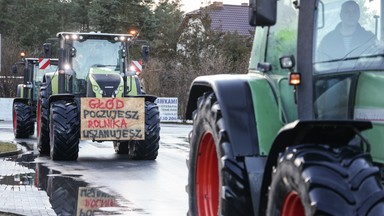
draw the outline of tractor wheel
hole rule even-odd
[[[190,141],[190,150],[189,159],[187,163],[189,172],[187,190],[189,197],[189,208],[188,215],[205,215],[209,216],[224,215],[228,216],[237,215],[253,215],[249,184],[244,162],[236,159],[233,154],[230,141],[229,141],[227,132],[224,125],[220,110],[220,106],[214,94],[212,93],[206,93],[198,99],[197,110],[193,113],[194,117],[194,121],[192,135]]]
[[[338,149],[333,149],[325,145],[301,145],[288,148],[278,161],[277,168],[273,171],[272,181],[269,192],[267,214],[269,216],[282,215],[286,216],[317,215],[382,215],[384,211],[384,193],[378,177],[379,171],[378,167],[373,167],[370,156],[361,152],[359,148],[350,146],[346,146]]]
[[[137,141],[136,140],[128,141],[128,149],[129,147],[128,153],[130,159],[139,160],[154,160],[157,158],[159,146],[160,134],[160,120],[158,106],[154,103],[147,101],[145,103],[145,140],[141,140]],[[122,146],[124,145],[119,145]]]
[[[24,103],[20,102],[15,102],[13,105],[13,130],[15,138],[28,138],[34,130],[34,123],[32,119],[32,112],[31,107]]]
[[[76,160],[78,157],[79,148],[80,128],[79,110],[75,102],[67,102],[63,100],[59,100],[51,103],[50,112],[50,155],[53,160]]]
[[[40,88],[40,93],[37,106],[37,130],[38,148],[41,155],[48,155],[50,154],[50,150],[49,129],[49,107],[48,100],[47,89],[43,88]]]
[[[85,187],[88,185],[86,183],[71,177],[67,177],[51,175],[53,176],[47,176],[49,184],[49,190],[47,190],[47,194],[49,197],[49,201],[51,204],[53,209],[57,215],[67,216],[76,215],[93,215],[85,212],[83,213],[81,209],[78,214],[77,210],[78,208],[80,209],[82,208],[77,207],[77,200],[80,194],[81,188],[82,187],[86,188],[82,190],[92,190]]]

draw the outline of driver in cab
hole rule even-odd
[[[334,30],[325,35],[320,43],[318,52],[319,51],[320,55],[325,55],[329,59],[340,59],[345,57],[349,54],[357,50],[361,53],[365,50],[358,50],[361,47],[365,47],[366,50],[368,47],[363,45],[369,44],[373,45],[376,41],[376,36],[370,31],[365,30],[359,23],[360,15],[360,7],[354,0],[350,0],[343,3],[341,7],[340,14],[340,21]]]

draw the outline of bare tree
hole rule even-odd
[[[20,51],[22,50],[18,44],[18,43],[4,36],[2,46],[2,59],[0,81],[0,93],[1,93],[0,97],[5,97],[7,98],[16,96],[17,85],[23,82],[22,78],[23,74],[12,74],[12,65],[16,62],[20,60]]]

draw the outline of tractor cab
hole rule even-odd
[[[250,17],[250,22],[254,21],[257,26],[254,47],[250,67],[250,72],[261,72],[265,63],[271,65],[268,74],[290,75],[289,79],[298,78],[298,81],[290,82],[294,88],[288,101],[296,101],[286,106],[286,113],[291,114],[289,120],[295,120],[295,116],[301,120],[318,120],[347,121],[352,120],[372,122],[373,128],[362,132],[372,144],[372,154],[376,162],[384,162],[384,145],[380,145],[384,140],[380,134],[384,129],[383,125],[384,113],[384,100],[380,97],[384,84],[384,35],[383,26],[384,20],[382,12],[384,2],[380,0],[365,1],[327,0],[316,1],[316,5],[301,1],[283,0],[272,3],[268,3],[263,6],[265,12],[260,12]],[[251,2],[251,11],[254,5],[262,5],[261,1]],[[283,102],[288,97],[283,97]],[[277,11],[272,10],[277,7]]]
[[[137,76],[135,71],[130,70],[129,66],[131,61],[130,50],[135,38],[129,34],[115,34],[93,33],[81,33],[61,32],[57,34],[60,43],[59,56],[60,61],[59,68],[59,83],[57,92],[66,93],[72,93],[79,96],[85,97],[121,97],[126,94],[131,95],[141,94]],[[65,73],[60,73],[61,70]]]
[[[17,88],[16,98],[21,98],[30,99],[33,104],[37,102],[39,88],[45,74],[52,73],[56,71],[58,67],[58,59],[50,58],[37,58],[25,57],[24,53],[21,54],[22,60],[15,63],[12,67],[12,71],[14,75],[23,75],[23,83],[19,84]]]

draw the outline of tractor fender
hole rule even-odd
[[[71,94],[57,94],[49,96],[48,103],[49,103],[48,108],[49,110],[51,103],[52,103],[59,100],[72,101],[76,101],[75,95]],[[78,103],[76,103],[79,108],[80,106],[80,104]]]
[[[49,104],[51,104],[51,103],[59,100],[63,100],[74,101],[75,99],[75,95],[71,94],[55,94],[57,95],[53,95],[49,96]]]
[[[145,99],[145,101],[149,101],[153,103],[154,103],[157,98],[158,97],[154,95],[142,94],[144,95],[139,95],[139,97],[144,97]]]
[[[17,102],[20,102],[25,104],[30,105],[30,100],[26,98],[21,98],[17,97],[19,98],[14,98],[13,103],[13,104]]]
[[[353,138],[361,131],[372,128],[372,123],[368,121],[361,121],[343,120],[339,121],[335,120],[329,120],[303,121],[297,120],[284,126],[278,133],[272,145],[267,159],[265,165],[263,177],[263,181],[260,196],[263,194],[267,194],[269,184],[270,186],[273,167],[276,166],[279,155],[281,153],[289,146],[308,144],[326,144],[332,147],[339,147],[348,145]],[[256,199],[261,201],[260,205],[264,209],[266,208],[268,199],[260,197],[261,198]],[[259,173],[260,177],[260,171],[254,170],[252,172]],[[251,167],[249,162],[247,167]],[[257,159],[248,159],[252,161]]]
[[[186,113],[186,119],[193,119],[192,113],[197,107],[197,99],[206,92],[214,92],[220,105],[220,110],[222,114],[224,122],[224,125],[228,133],[234,155],[234,156],[239,157],[249,155],[258,155],[259,151],[256,124],[251,92],[248,81],[249,77],[245,75],[235,75],[214,75],[197,77],[191,84],[189,96]]]

